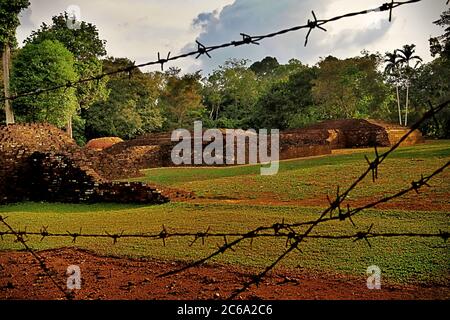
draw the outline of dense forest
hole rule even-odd
[[[201,71],[186,74],[174,66],[163,72],[143,72],[138,69],[128,74],[120,74],[82,84],[74,88],[66,88],[35,96],[24,97],[14,101],[12,105],[16,122],[48,122],[69,130],[80,144],[97,137],[114,136],[129,139],[145,133],[167,131],[177,128],[190,128],[195,120],[202,120],[205,127],[224,128],[299,128],[325,119],[364,118],[380,119],[409,126],[429,108],[429,103],[435,104],[450,95],[450,10],[446,10],[435,23],[445,29],[442,36],[430,39],[430,49],[434,58],[433,62],[425,63],[416,55],[414,44],[401,44],[386,54],[363,52],[358,56],[341,59],[331,56],[322,58],[314,65],[307,65],[296,59],[281,65],[274,56],[255,62],[231,59],[205,77]],[[67,13],[54,16],[51,25],[44,24],[30,35],[21,49],[11,40],[11,94],[50,87],[133,65],[132,61],[126,58],[108,57],[105,47],[106,42],[99,38],[97,26],[83,21],[78,29],[67,29]],[[447,109],[420,129],[430,137],[450,138],[450,113]],[[3,49],[7,40],[4,33],[0,38]],[[0,122],[5,123],[5,113],[1,112]],[[4,12],[0,12],[0,19],[8,19]]]

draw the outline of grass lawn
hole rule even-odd
[[[263,176],[259,175],[260,166],[248,166],[225,168],[172,168],[150,169],[145,171],[146,177],[134,180],[153,182],[195,192],[200,197],[212,199],[249,199],[268,198],[282,201],[297,200],[320,197],[325,199],[327,193],[334,195],[338,184],[342,187],[347,186],[368,167],[363,155],[373,158],[374,150],[366,149],[347,154],[318,157],[310,159],[300,159],[281,162],[278,174],[273,176]],[[358,189],[351,195],[352,199],[387,195],[395,192],[409,184],[414,180],[418,180],[421,174],[431,173],[439,166],[447,162],[450,158],[450,141],[438,141],[417,146],[401,148],[388,158],[379,171],[379,180],[374,184],[371,179],[364,181]],[[436,178],[433,183],[434,188],[433,192],[437,194],[450,192],[449,186],[450,175],[448,171]],[[387,150],[382,148],[380,152]]]
[[[105,204],[87,205],[24,203],[0,207],[0,213],[17,229],[35,231],[46,225],[51,232],[78,232],[80,227],[87,233],[119,233],[160,232],[163,224],[171,231],[199,232],[211,227],[211,232],[245,231],[261,225],[271,225],[284,219],[288,222],[306,221],[316,218],[321,209],[301,206],[291,206],[229,204],[218,203],[171,203],[159,206],[142,206]],[[363,155],[372,151],[366,150],[352,153],[309,159],[282,162],[279,174],[272,177],[260,177],[258,166],[200,169],[157,169],[147,170],[144,180],[191,190],[208,199],[223,196],[240,199],[276,197],[280,199],[324,197],[327,192],[332,193],[337,183],[344,187],[365,168]],[[364,275],[368,266],[375,265],[380,267],[385,277],[398,281],[449,283],[450,265],[450,245],[439,239],[400,238],[396,239],[372,239],[372,249],[363,241],[354,242],[350,240],[340,241],[309,239],[302,246],[303,253],[295,252],[282,263],[289,268],[304,268],[308,270],[350,273],[356,275]],[[164,248],[162,241],[126,239],[120,239],[114,247],[109,239],[78,239],[74,245],[70,239],[30,237],[29,245],[36,249],[45,249],[72,246],[87,248],[106,255],[155,258],[173,260],[191,260],[204,257],[224,242],[220,239],[208,239],[203,247],[200,240],[190,248],[189,243],[194,239],[169,239]],[[439,141],[418,146],[402,148],[381,167],[379,181],[375,184],[370,180],[360,186],[353,197],[362,199],[391,193],[432,171],[450,159],[450,141]],[[321,225],[316,229],[315,234],[350,234],[367,229],[373,223],[373,231],[384,232],[436,232],[449,229],[448,210],[404,210],[400,207],[395,210],[370,210],[361,214],[355,219],[356,229],[348,222],[334,222]],[[274,259],[285,247],[284,240],[257,239],[250,248],[250,242],[246,241],[234,251],[215,258],[215,262],[263,267]],[[450,186],[448,169],[444,174],[431,183],[433,188],[426,196],[436,197],[437,201],[449,203]],[[0,250],[17,250],[23,248],[10,236],[4,236],[4,240],[0,242]]]

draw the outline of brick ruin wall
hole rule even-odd
[[[285,131],[280,133],[280,160],[330,154],[333,149],[371,147],[376,146],[386,147],[394,144],[410,130],[407,128],[379,121],[369,120],[350,119],[348,120],[341,120],[325,121],[306,128]],[[174,166],[171,160],[171,151],[178,142],[171,142],[171,133],[160,133],[156,134],[146,134],[132,140],[116,144],[103,151],[113,156],[124,166],[131,163],[141,169],[149,168]],[[420,131],[416,131],[401,145],[405,146],[420,143],[424,141]],[[248,142],[246,146],[246,163],[248,163]],[[225,146],[222,154],[226,155]],[[194,150],[193,141],[190,147]],[[192,157],[191,164],[195,165]],[[209,144],[204,142],[203,147]]]
[[[174,166],[171,160],[172,148],[179,143],[171,141],[171,134],[147,134],[132,140],[118,143],[102,151],[79,147],[62,131],[50,125],[40,124],[0,126],[0,203],[15,202],[24,200],[70,202],[103,202],[142,203],[162,203],[172,199],[194,198],[192,193],[176,190],[140,183],[110,182],[114,180],[141,176],[139,169]],[[280,132],[280,160],[328,154],[334,149],[379,146],[389,146],[396,143],[410,129],[373,120],[337,120],[323,122],[307,128]],[[402,145],[410,145],[423,142],[423,137],[419,131],[415,131]],[[246,161],[248,162],[249,147],[246,143]],[[226,148],[224,143],[224,155],[226,155]]]
[[[327,131],[329,135],[328,141],[333,149],[371,147],[375,146],[386,147],[396,144],[410,129],[405,127],[380,121],[371,120],[349,119],[347,120],[335,120],[325,121],[311,126],[306,129],[311,130],[320,130]],[[402,144],[402,146],[409,146],[424,142],[424,138],[419,130],[415,130]]]
[[[0,126],[0,203],[18,202],[27,200],[42,201],[53,201],[74,203],[83,202],[109,202],[144,203],[159,204],[169,200],[155,188],[142,183],[127,184],[129,183],[110,182],[110,180],[136,176],[140,174],[138,169],[132,165],[122,166],[111,155],[100,152],[80,148],[62,131],[50,125],[42,124],[29,124],[25,125],[18,125]]]
[[[147,134],[132,140],[116,144],[111,147],[103,151],[114,156],[123,166],[130,162],[142,169],[160,167],[171,167],[175,166],[171,159],[171,155],[173,148],[180,142],[171,142],[171,133],[163,134]],[[289,133],[280,133],[280,160],[320,155],[331,154],[331,147],[327,140],[328,134],[321,130],[305,130],[301,132]],[[249,140],[245,139],[245,163],[249,163]],[[224,159],[227,153],[225,137],[223,142],[223,151]],[[185,166],[195,166],[194,161],[194,156],[192,155],[191,160],[191,164]],[[202,150],[211,143],[203,141]],[[234,154],[237,155],[237,139],[235,139],[235,149]],[[223,165],[237,165],[237,159],[231,164],[225,164],[226,158]],[[194,140],[191,138],[191,150],[194,150]],[[270,151],[270,139],[268,139],[268,148]],[[207,166],[203,162],[200,166]]]

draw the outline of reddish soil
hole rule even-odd
[[[224,299],[237,289],[257,271],[233,266],[209,265],[195,268],[180,274],[160,279],[158,275],[181,266],[184,264],[149,260],[135,260],[120,258],[102,257],[83,250],[65,248],[38,253],[45,259],[46,263],[55,273],[55,277],[62,284],[66,283],[66,270],[69,265],[78,265],[81,269],[82,289],[76,292],[75,298],[83,300],[90,299],[100,299],[104,300],[117,299],[175,300],[180,299]],[[284,300],[317,299],[362,299],[366,300],[387,299],[450,299],[450,288],[443,286],[426,286],[389,284],[382,282],[382,290],[369,290],[366,286],[366,278],[351,276],[312,273],[305,270],[289,271],[280,270],[266,278],[258,288],[254,287],[239,297],[241,299],[280,299]],[[0,252],[0,299],[63,299],[62,295],[44,274],[32,256],[26,252]]]

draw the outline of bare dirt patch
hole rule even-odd
[[[70,248],[44,251],[39,253],[45,259],[47,264],[56,272],[55,276],[63,285],[66,281],[66,270],[69,265],[77,265],[81,268],[82,278],[82,289],[76,292],[76,299],[99,299],[106,300],[117,299],[162,300],[223,299],[249,279],[257,271],[235,266],[209,265],[198,267],[186,272],[165,278],[158,277],[158,275],[181,266],[182,263],[106,257],[102,257],[86,251]],[[450,288],[443,286],[429,286],[390,284],[383,282],[382,290],[367,290],[365,277],[313,273],[307,270],[290,271],[281,269],[262,282],[258,288],[254,288],[241,295],[240,299],[276,299],[289,300],[312,299],[360,299],[367,300],[390,299],[450,299]],[[62,295],[52,284],[29,253],[25,252],[0,252],[0,299],[29,299],[33,300],[52,299],[62,299]]]

